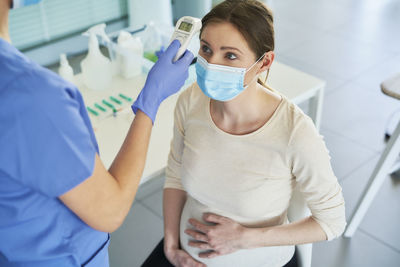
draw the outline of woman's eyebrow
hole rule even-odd
[[[235,50],[242,54],[244,53],[239,49],[235,47],[224,46],[220,48],[222,49],[220,50]],[[203,39],[202,39],[199,41],[203,42],[209,46],[211,46],[208,42]]]
[[[203,39],[202,39],[199,41],[203,42],[209,46],[211,45],[206,41]]]
[[[229,47],[225,46],[220,48],[222,49],[220,50],[235,50],[242,54],[243,54],[242,51],[237,48],[233,47]]]

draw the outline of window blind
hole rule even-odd
[[[10,13],[10,35],[13,43],[18,49],[22,50],[37,46],[56,39],[62,38],[69,35],[82,32],[91,26],[99,23],[112,21],[120,19],[127,15],[127,0],[42,0],[39,4],[13,10]]]

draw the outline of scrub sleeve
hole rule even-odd
[[[95,230],[87,225],[57,198],[75,187],[91,176],[94,168],[95,156],[99,151],[82,96],[76,87],[52,72],[32,62],[11,45],[0,38],[0,237],[0,266],[38,266],[42,267],[53,266],[87,266],[108,267],[108,253],[109,235]]]

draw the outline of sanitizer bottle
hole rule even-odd
[[[121,31],[118,38],[118,45],[117,60],[120,70],[121,76],[125,78],[125,79],[129,79],[142,73],[143,45],[139,37],[133,37],[129,32]]]
[[[60,66],[58,72],[61,77],[68,81],[72,83],[74,83],[74,76],[72,67],[69,64],[67,59],[66,54],[62,53],[64,54],[60,54]]]
[[[89,32],[89,48],[87,57],[81,62],[81,66],[83,79],[84,84],[90,89],[95,90],[105,90],[110,88],[112,80],[112,72],[111,61],[102,54],[99,48],[99,44],[96,36],[94,32]]]

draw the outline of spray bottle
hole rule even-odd
[[[89,35],[88,55],[81,63],[82,74],[84,83],[89,89],[96,90],[105,90],[110,88],[112,80],[112,70],[111,61],[100,52],[98,40],[96,34],[103,35],[108,38],[104,30],[106,24],[100,24],[102,25],[97,25],[89,29],[84,35]]]

